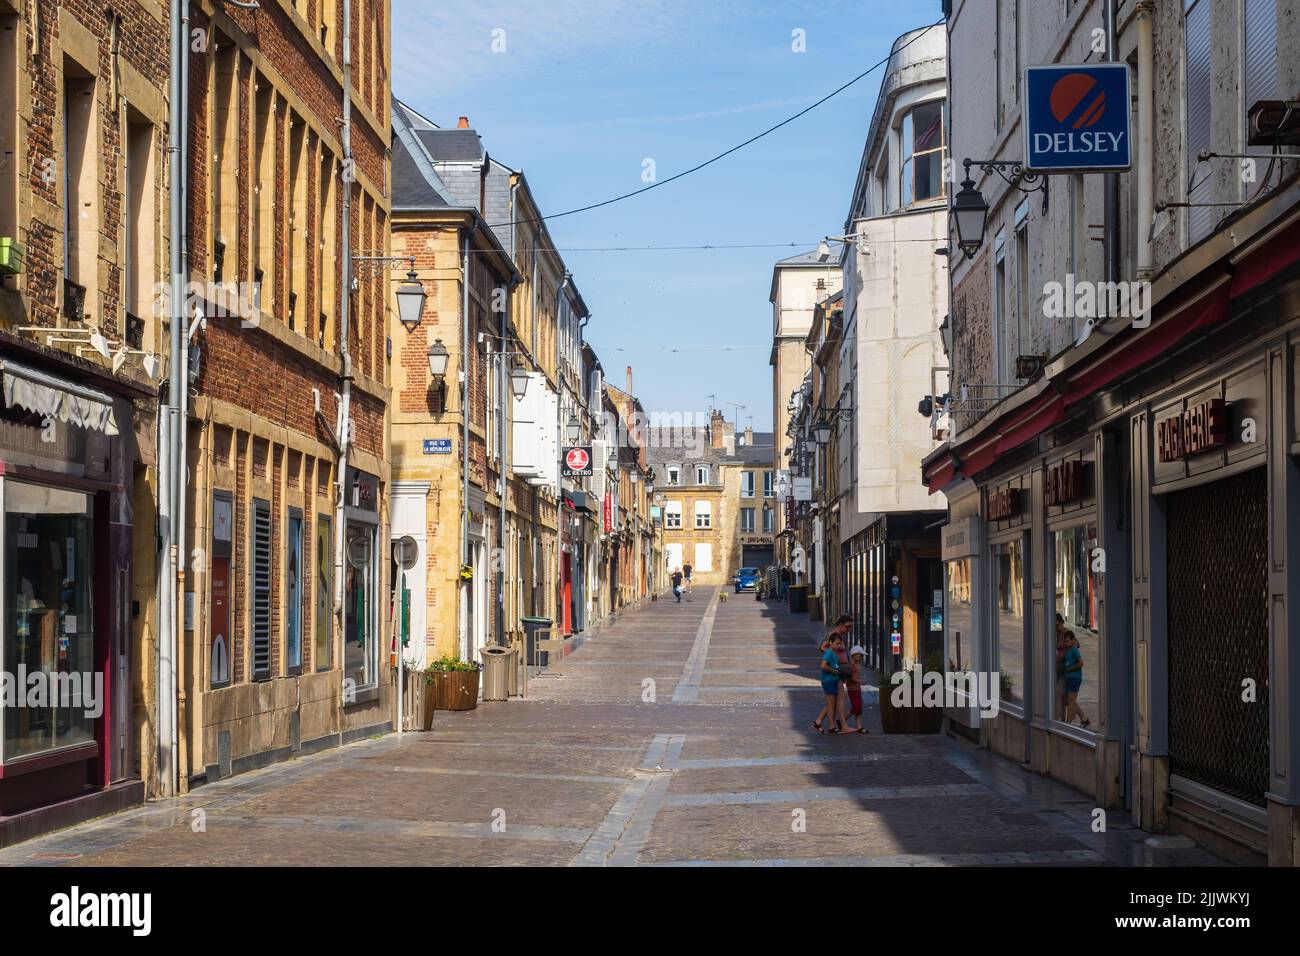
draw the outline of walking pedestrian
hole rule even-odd
[[[1058,612],[1055,616],[1056,646],[1056,688],[1055,707],[1057,719],[1065,719],[1067,695],[1064,660],[1070,646],[1070,640],[1065,636],[1071,632],[1066,630],[1063,616]]]
[[[850,704],[845,725],[855,724],[852,728],[859,734],[870,733],[862,724],[862,699],[861,668],[865,659],[865,650],[861,645],[855,645],[849,652],[849,662],[847,674],[841,682],[845,689]]]
[[[1071,723],[1076,715],[1080,718],[1080,726],[1086,729],[1090,726],[1091,721],[1078,705],[1078,697],[1083,677],[1083,663],[1080,645],[1072,631],[1064,631],[1070,645],[1064,657],[1064,676],[1067,703],[1065,717],[1065,723]]]
[[[685,583],[685,587],[688,593],[692,593],[692,566],[688,561],[682,569],[684,575]]]
[[[843,721],[840,716],[839,685],[843,675],[840,665],[839,653],[843,651],[844,639],[839,633],[832,633],[820,662],[820,677],[825,701],[812,726],[820,733],[827,732],[837,734],[842,731]],[[836,724],[828,731],[824,730],[822,724],[823,716]]]
[[[679,568],[674,570],[671,576],[672,588],[677,603],[681,604],[683,586],[682,588],[683,577],[682,570]]]
[[[780,586],[779,595],[781,600],[785,600],[791,581],[791,573],[788,567],[783,566],[780,570],[779,579]]]

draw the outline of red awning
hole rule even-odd
[[[1012,450],[1035,438],[1043,432],[1064,420],[1066,403],[1064,397],[1053,392],[1041,396],[1007,424],[999,429],[1000,436],[994,448],[999,455]]]
[[[1285,269],[1300,261],[1300,221],[1297,221],[1267,241],[1236,264],[1231,286],[1231,297],[1235,298],[1242,295],[1272,278]]]
[[[955,472],[954,462],[950,450],[934,467],[928,477],[928,491],[931,495],[944,490],[953,479]]]

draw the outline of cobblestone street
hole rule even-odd
[[[204,786],[184,798],[160,802],[6,849],[0,855],[5,865],[580,865],[937,865],[968,864],[1127,865],[1214,864],[1217,860],[1182,840],[1151,847],[1121,812],[1110,812],[1105,834],[1091,833],[1089,799],[950,736],[884,736],[875,705],[869,708],[871,735],[820,736],[809,727],[818,707],[816,630],[779,606],[698,587],[682,605],[664,599],[628,614],[532,682],[527,701],[482,704],[473,712],[437,714],[433,732],[373,739]],[[654,702],[642,702],[646,679],[652,679]],[[806,827],[799,833],[796,810],[806,812]]]

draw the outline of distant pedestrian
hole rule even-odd
[[[671,576],[672,588],[677,603],[681,604],[683,587],[682,588],[683,578],[683,574],[681,568],[674,570]]]
[[[828,732],[836,734],[841,732],[843,724],[840,714],[839,693],[839,683],[844,675],[841,670],[839,655],[844,649],[844,639],[839,633],[832,633],[820,662],[820,678],[825,701],[812,726],[820,733],[826,732],[821,724],[824,718],[836,724]]]
[[[847,673],[841,682],[847,694],[849,705],[846,726],[850,726],[859,734],[870,733],[862,724],[862,713],[863,707],[861,677],[861,669],[865,660],[865,650],[859,645],[855,645],[849,652],[849,663]]]
[[[791,573],[788,567],[783,566],[780,570],[779,579],[780,585],[779,598],[785,600],[791,581]]]
[[[690,563],[686,563],[682,569],[684,575],[686,591],[692,592],[692,566]]]

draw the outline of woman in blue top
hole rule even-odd
[[[1083,665],[1080,645],[1073,632],[1066,630],[1062,634],[1069,646],[1062,660],[1067,704],[1066,709],[1066,724],[1071,723],[1075,715],[1079,717],[1080,725],[1085,728],[1089,727],[1091,722],[1078,705],[1078,697],[1083,677]]]
[[[822,722],[823,717],[835,722],[836,726],[830,729],[829,733],[839,733],[842,722],[839,713],[839,682],[841,678],[840,655],[844,648],[844,638],[841,633],[833,632],[825,646],[820,663],[820,675],[822,688],[826,701],[812,726],[820,733],[824,733]]]

